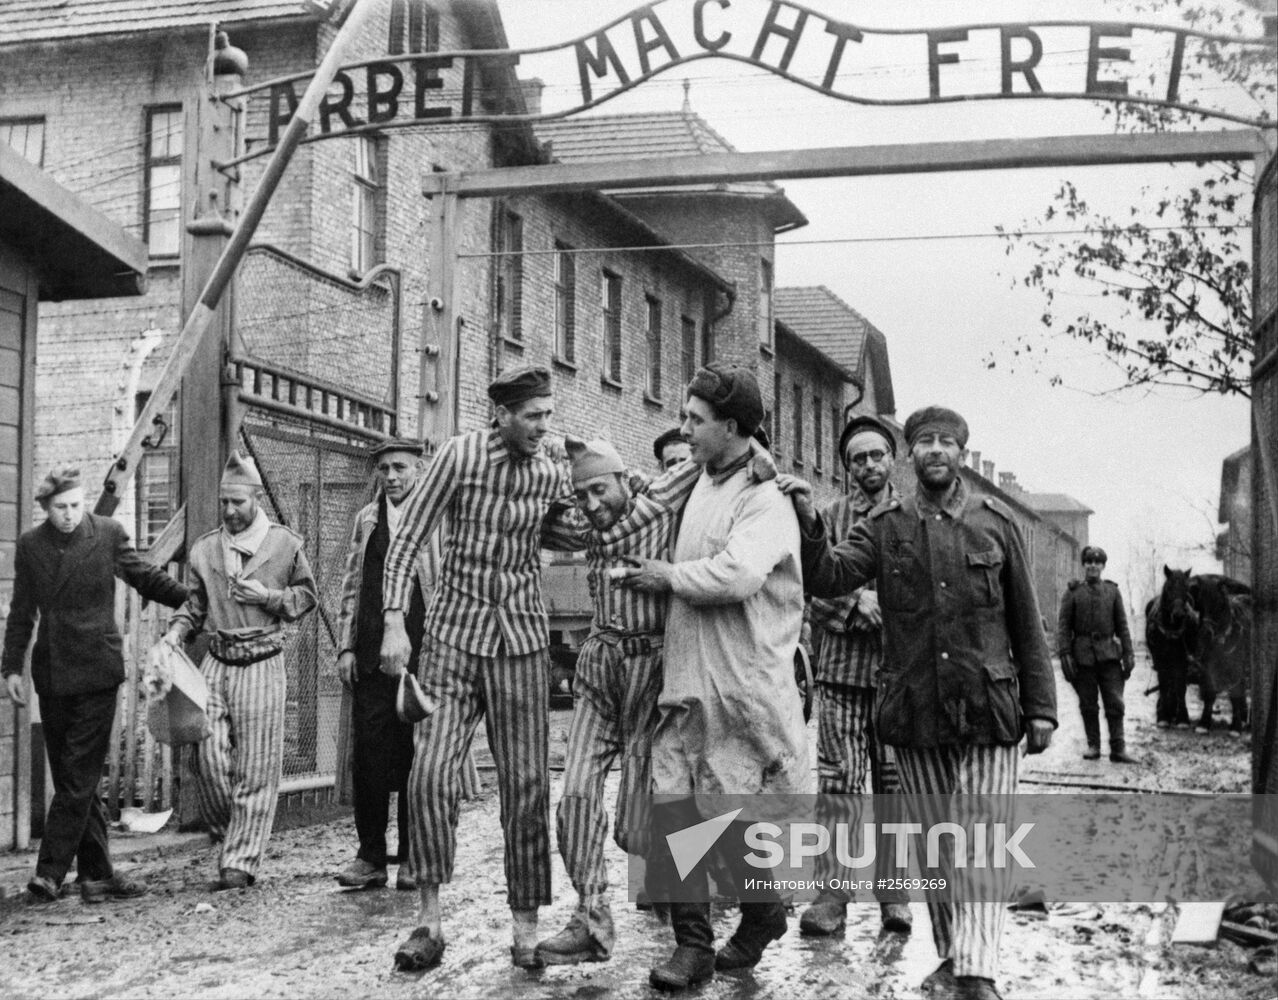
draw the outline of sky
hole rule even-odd
[[[825,285],[882,331],[888,342],[899,419],[929,402],[952,406],[965,415],[972,430],[970,446],[1031,491],[1068,493],[1094,510],[1089,537],[1109,552],[1107,576],[1138,592],[1152,589],[1164,562],[1205,572],[1219,568],[1209,550],[1215,533],[1222,459],[1249,443],[1249,402],[1176,391],[1105,393],[1116,382],[1113,366],[1069,341],[1040,339],[1049,350],[1045,369],[1008,365],[1018,335],[1042,335],[1042,294],[1016,286],[1033,258],[1007,255],[994,227],[1011,227],[1039,216],[1063,180],[1071,180],[1090,203],[1125,213],[1141,201],[1141,187],[1181,188],[1194,180],[1196,167],[1167,165],[958,172],[781,182],[787,195],[809,219],[809,225],[779,239],[776,262],[777,285]],[[1102,133],[1114,130],[1089,101],[976,101],[932,106],[878,107],[840,102],[737,62],[709,59],[675,68],[598,107],[597,113],[679,109],[686,93],[692,109],[741,151]],[[809,0],[808,6],[862,26],[912,28],[1061,19],[1166,21],[1114,2],[953,2]],[[498,0],[510,46],[520,48],[566,42],[640,6],[630,0]],[[858,92],[889,95],[920,86],[918,51],[880,52],[877,67],[849,79]],[[519,73],[544,79],[543,107],[549,111],[575,102],[580,92],[573,61],[545,56],[524,58]],[[686,0],[656,8],[671,33],[688,20]],[[1086,289],[1073,289],[1059,308],[1095,306]],[[729,15],[718,0],[708,5],[707,24],[727,26]],[[766,5],[760,0],[737,0],[736,18]],[[1067,386],[1052,386],[1050,373],[1064,374]],[[1241,126],[1214,121],[1205,128]]]

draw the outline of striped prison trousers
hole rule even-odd
[[[863,815],[867,789],[874,794],[873,820],[878,826],[893,821],[890,796],[900,791],[901,786],[892,748],[878,742],[873,723],[875,688],[823,683],[818,686],[818,729],[819,821],[833,831],[835,823],[846,823],[856,834],[856,854],[862,851],[860,831],[870,817]],[[814,877],[829,886],[833,880],[860,880],[867,874],[840,866],[832,849],[818,854],[814,863]],[[892,867],[890,853],[893,838],[881,838],[875,849],[875,878],[906,877]],[[881,903],[909,903],[907,890],[875,890],[874,897]],[[855,894],[841,887],[825,890],[827,894],[849,901]]]
[[[200,667],[209,688],[207,712],[212,734],[198,745],[196,786],[200,809],[212,837],[223,840],[218,867],[238,869],[256,875],[271,832],[276,809],[284,755],[285,717],[287,680],[283,652],[248,666],[227,665],[207,654]]]
[[[623,851],[639,857],[646,856],[649,837],[648,809],[651,789],[651,746],[662,679],[661,641],[638,637],[624,638],[614,644],[592,635],[583,643],[578,656],[574,684],[574,707],[568,737],[563,795],[557,808],[557,834],[559,851],[575,889],[583,895],[605,891],[608,885],[604,854],[608,823],[604,798],[607,773],[620,754],[621,770],[614,825],[614,840]]]
[[[423,689],[438,702],[438,710],[416,726],[414,763],[409,779],[409,836],[413,867],[420,884],[438,885],[452,881],[456,849],[456,830],[462,791],[462,775],[481,717],[495,761],[504,841],[508,905],[513,909],[530,909],[550,903],[548,732],[550,665],[546,649],[523,655],[478,656],[430,639],[423,650],[420,670]]]
[[[894,747],[905,795],[927,796],[912,807],[911,820],[924,822],[925,829],[939,822],[956,822],[965,827],[979,820],[986,822],[1011,822],[1020,751],[1016,745],[949,745],[930,748]],[[942,837],[942,872],[923,872],[924,877],[946,877],[947,893],[927,899],[934,941],[940,959],[952,958],[954,975],[997,978],[1000,945],[1012,877],[1011,869],[975,868],[969,857],[967,867],[957,873],[943,848],[953,846],[953,838]]]

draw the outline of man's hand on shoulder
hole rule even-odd
[[[633,558],[628,560],[632,565],[614,568],[610,573],[623,586],[642,591],[654,593],[666,593],[672,590],[671,576],[672,564],[661,560]]]
[[[812,485],[804,479],[788,474],[779,474],[775,480],[777,487],[785,495],[790,497],[801,525],[805,533],[811,534],[815,529],[817,522],[816,512],[812,502]]]

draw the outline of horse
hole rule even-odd
[[[1173,570],[1165,565],[1162,591],[1147,603],[1145,610],[1145,639],[1158,680],[1157,724],[1159,728],[1189,728],[1190,722],[1186,701],[1186,693],[1191,659],[1198,649],[1197,618],[1190,592],[1191,571],[1187,570]]]
[[[1199,690],[1203,706],[1201,718],[1196,727],[1198,733],[1207,733],[1211,727],[1214,704],[1218,693],[1227,693],[1231,702],[1230,734],[1239,735],[1248,724],[1247,693],[1250,665],[1251,589],[1238,581],[1218,574],[1202,574],[1191,577],[1189,584],[1189,597],[1198,615],[1195,654],[1200,670]]]

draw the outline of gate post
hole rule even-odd
[[[459,197],[449,189],[445,178],[443,191],[431,193],[432,219],[428,266],[427,303],[423,324],[420,357],[418,399],[418,438],[437,447],[457,430],[458,402],[457,396],[459,345],[457,341],[457,313],[454,296],[456,274]]]

